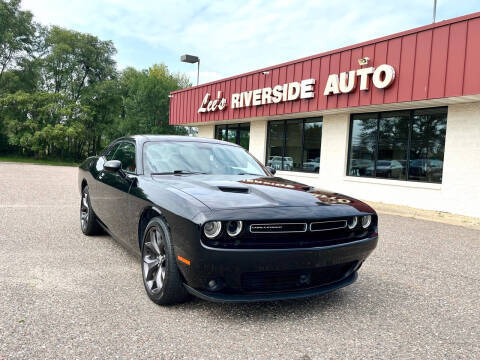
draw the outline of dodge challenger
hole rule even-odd
[[[80,210],[81,231],[86,235],[92,235],[105,231],[124,246],[139,255],[146,294],[154,302],[163,306],[187,300],[192,295],[211,301],[230,302],[266,301],[306,297],[321,294],[352,284],[356,280],[358,269],[378,244],[377,214],[369,205],[348,196],[322,190],[275,176],[275,169],[264,166],[240,146],[217,140],[177,136],[139,135],[116,139],[98,156],[88,158],[79,166],[78,183],[81,195]]]

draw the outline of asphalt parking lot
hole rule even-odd
[[[238,305],[210,303],[198,299],[169,309],[152,304],[144,292],[139,261],[108,236],[86,237],[80,231],[78,209],[80,199],[76,184],[77,168],[0,163],[0,358],[56,358],[130,358],[181,359],[186,358],[261,359],[406,358],[480,358],[480,231],[466,228],[396,216],[380,215],[381,240],[377,249],[360,270],[359,280],[351,286],[323,296],[295,301]]]

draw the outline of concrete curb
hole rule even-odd
[[[367,201],[364,201],[375,209],[378,213],[415,218],[418,219],[443,223],[453,225],[461,226],[473,229],[480,230],[480,218],[478,218],[461,215],[431,210],[425,210],[404,206]]]

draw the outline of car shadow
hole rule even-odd
[[[236,322],[255,321],[266,322],[274,320],[280,320],[289,319],[296,316],[320,315],[325,312],[331,312],[353,303],[353,299],[348,288],[337,290],[331,293],[316,296],[308,298],[266,302],[242,303],[220,303],[210,302],[195,298],[193,298],[188,302],[176,306],[176,310],[201,312],[202,316],[206,316],[218,321],[219,318],[226,319]]]
[[[362,313],[371,316],[385,316],[393,311],[402,312],[402,307],[399,307],[399,303],[411,301],[411,289],[408,284],[400,284],[394,279],[389,279],[369,271],[362,271],[357,282],[351,285],[326,294],[318,295],[307,298],[268,302],[246,303],[215,303],[193,298],[188,302],[171,307],[176,311],[188,313],[194,312],[213,321],[224,321],[236,324],[243,324],[251,322],[267,323],[272,322],[287,322],[293,319],[318,318],[326,317],[336,314]]]

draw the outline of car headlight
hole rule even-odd
[[[239,235],[242,230],[243,226],[243,222],[241,221],[229,221],[226,226],[226,230],[228,235],[232,237]]]
[[[366,229],[371,225],[372,219],[371,215],[365,215],[367,216],[363,216],[361,221],[362,225],[363,228]]]
[[[212,239],[216,238],[220,233],[222,228],[222,223],[219,221],[210,221],[206,223],[205,222],[203,229],[204,234],[207,238]]]
[[[359,217],[355,216],[353,217],[347,221],[348,228],[351,230],[355,228],[357,226],[358,222],[358,218]]]

